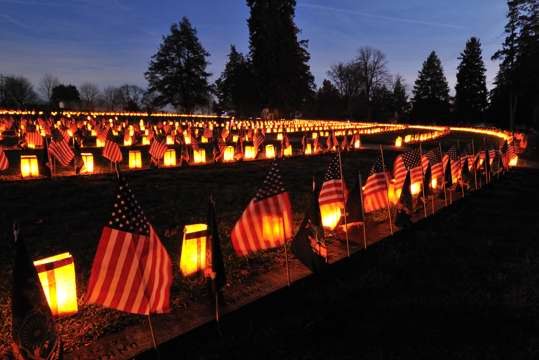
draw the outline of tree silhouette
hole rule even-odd
[[[443,70],[441,62],[433,50],[423,64],[414,85],[413,94],[413,103],[412,116],[415,120],[420,121],[433,122],[446,120],[449,112],[449,88]]]
[[[481,44],[478,38],[472,37],[467,41],[466,46],[459,58],[461,61],[457,69],[457,78],[455,102],[457,121],[466,123],[475,122],[481,122],[488,105],[487,98],[487,94],[485,68],[481,52]]]
[[[247,0],[247,4],[250,9],[250,15],[248,22],[250,37],[250,53],[257,87],[259,106],[273,110],[282,111],[289,114],[303,107],[312,95],[314,90],[314,79],[311,73],[308,63],[310,56],[307,50],[307,40],[298,40],[299,30],[294,22],[296,1],[292,0]]]
[[[194,111],[196,107],[208,105],[210,94],[210,86],[207,81],[211,74],[206,71],[208,63],[207,58],[209,54],[202,46],[197,37],[197,33],[187,18],[183,17],[179,23],[171,26],[169,35],[164,36],[158,52],[152,56],[148,70],[145,75],[149,85],[149,91],[156,93],[155,103],[161,106],[172,104],[176,109],[190,113]]]

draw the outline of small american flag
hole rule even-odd
[[[251,200],[241,216],[234,226],[231,235],[232,244],[235,251],[238,255],[244,255],[261,250],[277,247],[282,245],[293,236],[293,216],[291,204],[288,193],[285,188],[277,162],[274,161],[267,175],[261,188],[259,188],[254,198]]]
[[[166,151],[168,147],[163,139],[159,139],[159,137],[156,137],[153,141],[149,149],[149,153],[152,158],[153,159],[157,161],[163,158]]]
[[[198,150],[199,148],[199,144],[193,131],[191,130],[193,129],[188,129],[188,133],[190,137],[191,145],[192,149],[194,150]]]
[[[68,142],[70,140],[70,136],[68,130],[66,128],[62,127],[58,129],[58,130],[65,141]]]
[[[260,131],[257,131],[253,138],[253,143],[255,150],[256,154],[257,152],[258,154],[259,148],[263,143],[265,139],[265,138],[264,134]]]
[[[172,263],[166,250],[161,243],[157,234],[145,216],[126,180],[120,176],[118,184],[113,211],[107,225],[104,226],[92,267],[87,294],[88,303],[96,304],[126,312],[138,314],[161,313],[170,311],[170,288],[173,280],[172,269]]]
[[[505,141],[502,146],[500,150],[500,151],[502,155],[502,159],[503,165],[505,169],[508,169],[510,160],[515,156],[514,148],[513,145],[508,145],[510,144],[506,141]]]
[[[364,208],[365,212],[372,212],[387,207],[388,203],[388,183],[387,185],[388,174],[383,165],[382,157],[379,155],[372,167],[363,190],[364,202]]]
[[[419,149],[415,149],[407,152],[403,154],[398,155],[394,162],[393,173],[395,180],[396,189],[401,189],[405,181],[407,172],[410,171],[411,183],[422,182],[423,175],[422,172],[422,161],[421,161]]]
[[[102,126],[98,127],[96,131],[97,135],[96,138],[102,141],[106,141],[108,137],[110,131],[110,127],[104,126],[106,127],[100,127]]]
[[[62,164],[62,166],[68,166],[73,159],[75,155],[73,151],[69,146],[68,141],[57,131],[53,131],[53,136],[50,144],[48,147],[48,152]]]
[[[424,158],[427,158],[431,166],[431,175],[433,179],[439,179],[443,177],[443,173],[442,158],[440,151],[438,148],[437,148],[431,150],[424,154]]]
[[[2,147],[0,147],[0,171],[6,170],[9,166],[9,162],[5,153],[4,152]]]
[[[494,160],[497,154],[497,150],[493,148],[492,148],[488,150],[489,154],[489,157],[491,165]]]
[[[115,142],[112,136],[112,132],[108,130],[107,135],[105,142],[105,145],[103,149],[102,155],[107,159],[112,162],[118,163],[122,161],[123,160],[123,156],[120,149],[119,145]]]
[[[43,137],[36,131],[26,132],[26,141],[28,145],[32,145],[35,147],[42,147],[43,145]]]
[[[349,146],[348,139],[347,135],[345,134],[342,141],[340,146],[342,151],[348,151]]]
[[[460,177],[461,165],[460,158],[457,150],[455,146],[452,146],[447,152],[447,153],[443,158],[443,162],[444,170],[448,163],[449,162],[450,163],[451,171],[451,175],[453,179],[454,183]]]
[[[346,185],[343,181],[340,169],[340,157],[338,152],[333,157],[326,172],[319,196],[319,205],[338,203],[345,204],[345,200],[347,197],[347,192]]]
[[[212,128],[211,130],[209,126],[206,126],[204,129],[203,136],[208,139],[211,139],[213,137],[213,133]]]

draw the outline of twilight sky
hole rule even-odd
[[[230,44],[235,44],[240,51],[248,52],[247,5],[241,0],[0,0],[0,73],[27,76],[35,85],[44,73],[51,73],[64,82],[79,85],[86,81],[94,82],[101,87],[131,83],[145,87],[144,72],[151,56],[158,48],[162,35],[168,33],[171,23],[176,22],[183,16],[187,16],[196,28],[202,44],[210,53],[210,71],[215,79],[222,72]],[[487,69],[487,82],[490,87],[498,65],[489,58],[500,46],[503,40],[506,6],[506,0],[331,0],[297,0],[296,23],[302,31],[301,38],[309,40],[310,63],[317,85],[322,82],[330,66],[338,61],[347,61],[354,57],[359,47],[367,45],[380,49],[387,55],[389,71],[405,76],[410,91],[418,71],[431,50],[435,50],[441,59],[453,94],[458,56],[470,35],[479,37],[483,46],[483,55]]]

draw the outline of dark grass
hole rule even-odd
[[[217,332],[215,323],[208,324],[160,347],[161,358],[195,359],[427,359],[539,359],[539,246],[535,235],[539,232],[537,203],[539,199],[535,186],[539,179],[539,170],[518,170],[506,178],[423,221],[335,265],[324,276],[312,276],[224,317],[220,325],[221,335]],[[154,351],[149,351],[139,358],[155,358]]]
[[[185,168],[146,170],[130,172],[125,174],[146,214],[158,232],[176,267],[172,296],[173,310],[184,310],[205,295],[206,289],[201,282],[180,278],[178,266],[183,225],[205,221],[209,192],[213,193],[217,204],[221,236],[230,289],[250,282],[256,275],[267,270],[275,260],[275,250],[254,255],[247,261],[234,255],[231,248],[229,236],[232,226],[262,182],[270,164],[265,161]],[[6,350],[10,340],[10,325],[9,298],[14,248],[11,239],[11,222],[19,222],[32,258],[36,259],[68,251],[74,256],[77,273],[77,289],[81,305],[93,258],[101,230],[111,212],[114,177],[110,174],[91,176],[4,182],[0,182],[0,317],[7,320],[0,324],[0,354]],[[131,324],[143,321],[143,317],[133,316],[92,306],[81,306],[79,313],[57,321],[67,352],[96,340],[104,334],[118,331]],[[297,225],[309,198],[313,175],[321,179],[332,155],[297,157],[282,161],[282,172],[292,200]],[[365,180],[377,151],[362,151],[343,154],[344,169],[348,184],[353,185],[357,176],[360,169]],[[390,165],[397,154],[386,152],[386,161]],[[445,139],[448,143],[457,140],[451,137]],[[395,133],[385,136],[394,140]]]

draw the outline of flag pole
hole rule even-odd
[[[77,175],[77,158],[76,153],[75,156],[73,158],[74,167],[75,175]],[[73,144],[73,148],[75,154],[75,139],[74,133],[72,139]]]
[[[387,205],[388,219],[391,236],[393,234],[392,218],[391,214],[390,205],[390,201],[388,191],[386,191]],[[380,148],[382,163],[383,168],[386,179],[386,187],[388,187],[389,181],[386,170],[382,144],[380,144]]]
[[[422,146],[420,141],[419,145],[420,157],[420,165],[422,172],[422,188],[424,211],[424,216],[426,219],[427,215],[427,200],[425,197],[425,190],[424,186],[425,178],[424,170],[422,164]]]
[[[443,154],[441,144],[439,141],[439,145],[440,155],[442,158],[442,162],[443,178],[443,182],[442,182],[444,194],[444,198],[445,206],[448,206],[447,199],[446,183],[445,178],[445,169],[443,169]],[[450,160],[448,156],[448,164],[450,167]]]
[[[489,170],[490,170],[490,156],[488,156],[488,161],[487,160],[487,155],[490,155],[488,149],[486,145],[486,137],[483,137],[483,142],[485,150],[484,170],[485,174],[485,183],[488,184],[490,183],[490,171],[488,171],[487,170],[487,165],[486,163],[488,162]]]
[[[217,286],[215,273],[214,273],[212,268],[211,275],[212,273],[211,280],[212,290],[213,290],[215,298],[215,315],[216,323],[219,324],[220,320],[219,294],[219,290]],[[209,199],[211,206],[215,207],[215,202],[212,191],[211,193],[210,191]],[[212,234],[211,239],[211,245],[213,248],[213,244],[215,240]],[[213,256],[213,249],[212,251],[211,261],[212,267],[214,263]],[[209,223],[208,226],[210,225]]]
[[[341,185],[343,200],[344,217],[345,229],[345,234],[346,244],[347,256],[350,257],[350,252],[349,237],[347,225],[347,217],[346,204],[346,200],[344,195],[345,193],[344,182],[345,180],[343,175],[342,162],[340,148],[338,145],[337,148],[339,159],[340,173],[341,181]]]
[[[220,316],[219,299],[219,294],[217,288],[217,287],[215,284],[215,280],[212,280],[214,288],[215,288],[215,315],[216,321],[219,325],[220,320]]]
[[[150,332],[154,349],[156,350],[158,360],[160,358],[160,354],[159,353],[155,336],[153,328],[152,323],[150,312],[149,312],[147,316],[148,318]]]
[[[52,179],[53,175],[53,167],[50,154],[49,151],[49,144],[47,136],[45,136],[45,141],[47,152],[48,165],[51,176]]]
[[[285,257],[285,262],[287,278],[287,286],[290,287],[291,285],[291,280],[288,255],[286,235],[284,217],[283,215],[281,218],[282,225],[283,237],[283,238]]]
[[[368,248],[367,247],[367,243],[366,224],[366,219],[364,211],[363,193],[362,184],[362,179],[360,171],[358,171],[359,187],[361,206],[361,210],[363,221],[363,231],[364,249]]]

